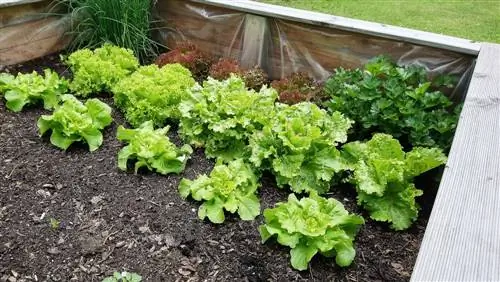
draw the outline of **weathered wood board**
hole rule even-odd
[[[500,44],[483,44],[479,54],[448,160],[441,182],[431,215],[412,276],[412,281],[500,281]]]
[[[11,1],[7,3],[0,4],[0,66],[14,64],[46,55],[63,49],[67,44],[69,39],[64,37],[64,34],[67,29],[69,22],[69,16],[50,16],[46,13],[54,13],[59,11],[53,9],[51,5],[51,1]]]

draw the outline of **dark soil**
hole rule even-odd
[[[36,119],[47,111],[36,108],[27,109],[17,114],[5,110],[4,103],[0,103],[0,281],[98,281],[116,271],[130,271],[139,273],[145,281],[398,281],[409,280],[427,222],[428,212],[424,212],[412,228],[403,232],[393,232],[384,225],[367,219],[356,240],[357,257],[352,266],[345,268],[336,267],[334,260],[316,256],[312,261],[308,271],[300,272],[292,269],[289,260],[289,249],[271,241],[262,245],[257,228],[263,222],[262,215],[254,221],[243,221],[229,215],[223,225],[215,225],[197,218],[198,203],[181,199],[177,192],[177,185],[182,177],[193,178],[200,174],[210,172],[213,162],[206,159],[202,151],[195,151],[183,175],[161,176],[153,173],[135,174],[120,171],[116,164],[117,153],[123,145],[115,137],[117,127],[125,121],[118,111],[114,111],[114,123],[105,130],[103,147],[90,154],[85,145],[71,147],[66,153],[52,146],[47,138],[38,138]],[[264,175],[260,192],[262,208],[272,207],[276,202],[286,200],[288,191],[277,189],[272,177]],[[29,72],[49,66],[60,72],[66,71],[56,55],[6,69],[11,72]],[[328,195],[343,202],[348,210],[367,216],[355,205],[355,195],[351,189],[340,189]],[[178,139],[173,132],[171,137],[179,143]],[[104,98],[105,102],[112,103],[112,99]]]

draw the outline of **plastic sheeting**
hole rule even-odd
[[[201,50],[219,57],[231,57],[239,60],[243,67],[261,66],[273,80],[301,70],[308,73],[317,80],[323,81],[329,77],[333,69],[337,67],[352,68],[359,67],[375,56],[383,54],[391,56],[400,65],[417,64],[426,68],[430,75],[447,74],[458,76],[460,83],[449,95],[456,100],[462,100],[474,66],[475,57],[437,48],[417,45],[393,40],[320,26],[261,16],[189,1],[169,0],[157,2],[156,17],[169,27],[160,29],[159,38],[169,48],[174,48],[177,42],[188,40],[196,44]]]

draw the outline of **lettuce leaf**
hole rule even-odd
[[[71,95],[67,94],[61,96],[62,104],[56,106],[52,115],[42,115],[38,120],[37,125],[39,129],[39,135],[42,136],[48,131],[52,131],[50,139],[51,143],[57,147],[65,150],[74,142],[85,141],[88,145],[91,152],[99,148],[103,141],[103,137],[101,131],[112,122],[111,109],[108,105],[96,99],[90,99],[84,104]]]
[[[104,91],[110,91],[113,86],[121,79],[127,76],[135,70],[139,65],[138,59],[134,55],[132,50],[123,48],[106,43],[103,46],[92,51],[89,49],[82,49],[74,52],[65,59],[65,63],[69,66],[73,74],[73,78],[70,84],[70,90],[74,92],[78,95],[84,97]]]
[[[127,120],[132,126],[136,127],[147,121],[151,120],[155,126],[162,126],[166,123],[167,119],[172,119],[176,120],[180,118],[179,104],[188,97],[188,90],[196,84],[191,75],[190,71],[179,64],[169,64],[160,68],[155,65],[144,66],[140,68],[131,75],[123,79],[112,88],[116,105],[125,112],[125,116]]]
[[[338,144],[347,141],[347,132],[353,122],[337,112],[329,114],[311,102],[303,102],[291,106],[278,103],[275,115],[262,130],[256,131],[250,138],[249,145],[251,152],[250,161],[257,167],[264,169],[269,169],[275,174],[277,183],[281,187],[288,184],[295,193],[316,191],[321,194],[329,190],[330,183],[335,173],[347,169],[346,165],[340,153],[336,148]]]
[[[292,267],[298,270],[305,270],[313,256],[318,252],[329,257],[336,255],[336,264],[343,267],[350,265],[354,259],[355,253],[353,242],[360,225],[365,223],[361,216],[349,214],[340,202],[332,198],[327,199],[319,196],[313,190],[308,197],[303,198],[299,201],[294,194],[290,194],[286,203],[277,203],[275,208],[264,210],[265,223],[259,229],[263,244],[274,235],[280,244],[291,248],[290,254]]]
[[[217,157],[229,161],[245,156],[247,152],[248,139],[253,132],[262,129],[272,118],[274,111],[274,105],[277,95],[275,90],[264,87],[258,92],[252,90],[248,90],[241,78],[232,75],[228,80],[218,81],[211,78],[204,82],[202,87],[197,86],[190,90],[190,98],[180,104],[181,115],[179,132],[184,139],[193,145],[205,148],[205,152],[208,157]]]
[[[135,159],[135,173],[144,166],[151,170],[155,170],[161,174],[175,173],[178,174],[184,170],[187,161],[192,151],[191,147],[187,144],[178,149],[169,139],[167,135],[169,128],[168,126],[161,129],[154,130],[152,121],[147,121],[136,129],[127,129],[120,125],[117,131],[117,136],[118,140],[130,143],[119,151],[118,156],[118,167],[122,170],[127,171],[127,163],[129,159]]]
[[[390,135],[377,133],[373,135],[372,139],[366,143],[358,142],[349,143],[343,146],[342,152],[349,163],[350,168],[354,171],[351,181],[356,187],[358,194],[358,203],[368,210],[372,219],[391,223],[391,229],[400,230],[408,228],[417,219],[419,207],[415,200],[416,197],[422,195],[423,191],[416,188],[413,182],[413,178],[427,171],[446,163],[446,157],[440,149],[416,147],[412,151],[405,153],[399,142]]]
[[[56,72],[45,68],[43,77],[34,71],[28,74],[22,74],[20,73],[15,77],[9,74],[0,74],[0,93],[4,93],[4,97],[6,101],[6,107],[10,110],[16,112],[21,112],[25,105],[37,104],[38,102],[42,102],[45,109],[50,110],[54,108],[60,100],[60,96],[66,93],[68,89],[68,83],[64,78],[60,78]]]
[[[241,158],[230,162],[226,165],[219,161],[210,174],[210,176],[202,175],[195,180],[182,179],[179,185],[179,192],[182,198],[186,199],[190,195],[194,200],[203,202],[198,211],[198,215],[201,220],[207,217],[212,223],[223,223],[225,219],[224,210],[234,213],[237,212],[242,220],[252,220],[260,214],[260,203],[256,193],[258,186],[258,179],[251,166],[246,164]]]

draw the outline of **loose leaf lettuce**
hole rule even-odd
[[[308,197],[298,200],[294,194],[290,194],[286,203],[278,203],[275,208],[264,210],[265,224],[261,225],[259,230],[263,243],[276,234],[278,243],[290,247],[291,263],[293,268],[300,270],[306,270],[309,262],[317,252],[328,257],[336,256],[336,263],[341,267],[350,266],[356,254],[353,242],[360,225],[365,223],[361,216],[349,214],[340,202],[332,198],[327,199],[319,196],[313,190]]]
[[[192,144],[205,147],[206,156],[222,158],[227,161],[243,157],[245,155],[249,137],[254,131],[262,129],[272,118],[274,111],[274,105],[277,95],[275,90],[263,86],[259,92],[248,90],[241,78],[233,75],[228,80],[220,81],[209,78],[203,83],[203,87],[197,86],[191,90],[189,99],[180,104],[181,117],[180,124],[180,132],[184,139]]]
[[[103,141],[101,130],[112,123],[111,109],[108,105],[96,99],[89,99],[84,104],[71,95],[63,95],[60,99],[64,102],[60,105],[57,105],[52,115],[42,115],[38,120],[39,135],[43,136],[48,130],[52,130],[50,140],[53,145],[65,150],[74,142],[85,141],[89,146],[89,151],[94,151],[99,148]]]
[[[73,74],[73,79],[70,84],[70,89],[78,95],[86,97],[94,93],[98,93],[104,91],[108,91],[121,79],[133,72],[139,65],[138,59],[134,55],[132,51],[128,49],[122,48],[107,43],[93,51],[86,49],[82,49],[72,53],[65,61],[70,68]]]
[[[48,69],[44,69],[44,77],[35,72],[27,74],[19,74],[15,77],[9,74],[0,74],[0,94],[4,92],[4,97],[6,101],[6,107],[12,111],[20,113],[25,105],[35,104],[39,102],[43,102],[44,108],[51,111],[59,101],[61,95],[67,92],[68,88],[68,84],[66,80],[58,76],[58,74]]]
[[[391,223],[391,227],[396,230],[402,230],[408,228],[417,219],[419,207],[414,198],[423,194],[422,190],[417,189],[413,183],[413,178],[446,162],[446,157],[440,149],[416,147],[408,153],[404,152],[399,142],[390,135],[384,134],[375,134],[371,140],[365,143],[357,142],[349,143],[343,146],[343,152],[351,167],[354,172],[351,180],[356,186],[358,194],[358,204],[363,205],[370,213],[372,219]]]
[[[183,171],[192,151],[189,145],[182,146],[179,150],[169,139],[167,135],[169,128],[168,126],[161,129],[154,130],[152,121],[144,122],[138,129],[127,129],[120,125],[117,131],[117,137],[120,141],[124,141],[130,143],[118,152],[118,167],[123,170],[127,170],[127,163],[130,158],[136,160],[135,169],[136,174],[140,168],[145,166],[150,170],[155,170],[161,174],[175,173],[177,174]]]
[[[112,89],[116,105],[125,112],[125,116],[127,120],[132,126],[136,127],[145,122],[151,120],[155,126],[163,126],[168,119],[172,119],[176,120],[180,118],[179,103],[188,97],[188,90],[196,84],[189,70],[179,64],[169,64],[160,68],[155,65],[144,66],[140,68],[130,76],[123,79]]]
[[[263,129],[254,133],[250,139],[249,146],[251,150],[250,161],[257,167],[270,170],[275,174],[278,186],[289,185],[292,190],[297,193],[316,191],[320,194],[328,191],[332,179],[335,173],[341,171],[346,168],[340,153],[336,148],[338,144],[347,141],[347,132],[353,122],[337,112],[329,114],[311,102],[303,102],[292,106],[278,104],[275,117],[266,124]]]
[[[195,180],[182,179],[179,185],[179,192],[182,198],[186,198],[190,195],[194,200],[203,202],[198,211],[198,215],[201,220],[207,217],[212,223],[223,223],[225,219],[224,210],[234,213],[237,212],[242,220],[252,220],[260,214],[260,203],[256,193],[258,186],[257,178],[251,166],[247,164],[241,159],[237,159],[226,165],[219,161],[210,174],[210,176],[202,175]]]

